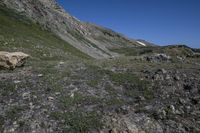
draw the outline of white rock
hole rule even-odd
[[[48,97],[49,102],[50,101],[54,101],[54,97]]]
[[[22,82],[18,80],[15,80],[14,83],[17,84]]]
[[[38,77],[42,77],[44,75],[42,74],[38,74]]]
[[[25,62],[28,57],[30,56],[26,54],[21,52],[14,52],[12,53],[8,52],[0,51],[0,67],[2,67],[8,69],[14,69],[16,67],[22,66]]]

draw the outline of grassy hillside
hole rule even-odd
[[[1,6],[0,7],[0,50],[9,51],[22,51],[31,55],[32,57],[41,59],[45,59],[45,60],[54,58],[63,59],[69,59],[73,56],[76,56],[82,58],[89,58],[87,55],[81,52],[67,43],[63,41],[48,31],[45,30],[36,24],[35,24],[26,18],[20,15],[15,13],[12,11]]]
[[[162,46],[164,47],[156,46],[141,47],[137,48],[139,47],[133,47],[129,48],[125,47],[126,48],[111,49],[111,51],[116,52],[120,54],[124,54],[126,56],[138,56],[146,54],[159,53],[164,53],[171,56],[189,56],[193,54],[194,53],[199,53],[199,49],[195,49],[188,47],[184,45],[170,45],[172,46],[168,45],[170,46]]]

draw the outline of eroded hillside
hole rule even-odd
[[[75,47],[81,51],[93,57],[98,59],[103,58],[107,58],[111,57],[118,56],[118,54],[113,52],[108,49],[113,47],[134,46],[143,46],[136,41],[129,39],[124,36],[109,29],[83,22],[74,17],[69,14],[53,0],[33,0],[35,1],[29,0],[24,1],[18,0],[13,1],[7,0],[3,0],[2,3],[3,6],[7,6],[8,8],[13,9],[19,13],[24,15],[31,19],[42,26],[44,28],[49,30],[71,45]]]

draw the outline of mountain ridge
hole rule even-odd
[[[78,49],[83,52],[93,57],[98,59],[102,58],[106,58],[118,56],[118,54],[113,52],[108,49],[111,48],[131,46],[142,46],[141,44],[134,40],[128,38],[122,35],[107,28],[101,27],[94,24],[83,22],[72,16],[68,13],[54,0],[39,0],[33,1],[29,0],[25,1],[18,0],[12,1],[7,0],[3,0],[3,2],[8,8],[13,9],[22,14],[28,17],[45,28],[53,32],[62,39]]]

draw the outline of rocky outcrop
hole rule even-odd
[[[25,63],[26,59],[30,56],[26,54],[21,52],[14,52],[12,53],[0,51],[0,68],[9,69],[15,69],[13,68],[21,66]]]
[[[171,60],[171,57],[169,55],[163,54],[156,54],[152,55],[148,56],[150,55],[148,55],[144,57],[144,59],[150,62],[167,62]]]
[[[103,130],[101,131],[106,133],[108,132],[115,133],[119,133],[123,132],[128,133],[163,133],[162,127],[154,120],[148,117],[143,114],[139,114],[131,113],[133,114],[123,115],[122,116],[118,114],[115,116],[103,118],[105,119],[105,122],[108,127],[108,129],[111,128],[110,130]]]
[[[39,24],[46,29],[51,31],[61,38],[81,51],[95,58],[107,58],[115,56],[118,56],[118,54],[110,51],[109,48],[115,47],[134,46],[144,46],[136,41],[128,38],[124,36],[109,29],[98,26],[88,23],[82,22],[76,18],[67,13],[63,8],[59,6],[55,0],[14,0],[16,1],[8,0],[3,0],[3,4],[5,4],[8,8],[13,9],[29,18]]]

